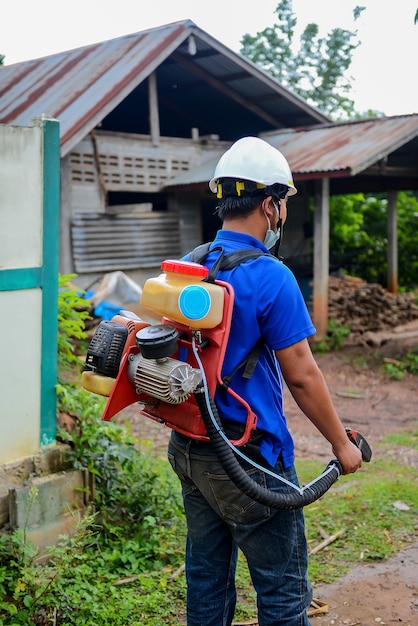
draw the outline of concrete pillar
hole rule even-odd
[[[388,242],[387,257],[388,270],[387,283],[387,288],[390,293],[396,294],[398,290],[398,251],[397,228],[397,191],[393,190],[388,192],[387,228],[387,238]]]
[[[329,272],[329,179],[322,179],[316,182],[315,195],[314,230],[314,269],[313,292],[313,321],[317,331],[314,341],[321,341],[326,336],[328,325],[328,294]]]

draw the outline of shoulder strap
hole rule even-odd
[[[261,256],[272,256],[271,254],[252,248],[244,248],[237,250],[225,255],[223,248],[219,246],[212,249],[211,251],[220,251],[219,256],[212,267],[206,280],[209,282],[214,282],[218,271],[223,270],[230,270],[243,263],[250,260],[259,258]],[[264,345],[264,339],[261,337],[253,347],[249,354],[238,364],[229,376],[223,376],[221,388],[228,389],[234,376],[239,370],[243,368],[243,378],[251,379]],[[197,247],[189,254],[189,260],[196,263],[203,263],[209,252],[212,242],[208,242]]]
[[[250,249],[243,248],[225,255],[222,260],[218,269],[221,270],[229,270],[249,260],[255,259],[261,256],[271,256],[271,255],[260,250],[254,249],[248,248]]]
[[[262,351],[265,344],[264,340],[261,336],[250,352],[235,368],[230,375],[224,376],[222,378],[222,384],[219,384],[220,387],[227,390],[230,386],[232,379],[235,375],[240,369],[244,368],[242,376],[247,379],[251,379],[258,361],[260,357]]]
[[[202,263],[202,262],[206,257],[209,251],[212,242],[207,242],[209,243],[205,243],[198,246],[193,250],[191,252],[189,256],[189,260],[192,262],[197,263]]]
[[[261,256],[271,256],[270,254],[253,248],[244,248],[237,250],[225,255],[222,247],[215,247],[211,251],[220,251],[220,255],[213,265],[208,278],[209,282],[215,280],[217,272],[221,270],[229,270],[249,260],[255,259]],[[189,255],[189,260],[196,263],[203,263],[210,250],[211,242],[198,245]]]

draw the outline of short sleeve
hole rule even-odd
[[[266,259],[265,270],[260,274],[258,308],[258,316],[261,333],[272,350],[280,350],[312,335],[316,332],[304,299],[294,274],[282,263],[276,262],[272,259]]]

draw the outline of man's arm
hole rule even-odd
[[[285,381],[295,401],[303,412],[330,443],[334,453],[342,465],[344,474],[353,473],[362,465],[361,453],[356,446],[349,441],[344,427],[334,407],[325,379],[316,362],[311,351],[308,341],[305,339],[289,347],[275,351]]]

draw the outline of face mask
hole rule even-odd
[[[269,250],[274,247],[277,241],[279,241],[281,234],[280,230],[279,230],[275,233],[272,229],[268,229],[264,240],[264,244]]]

